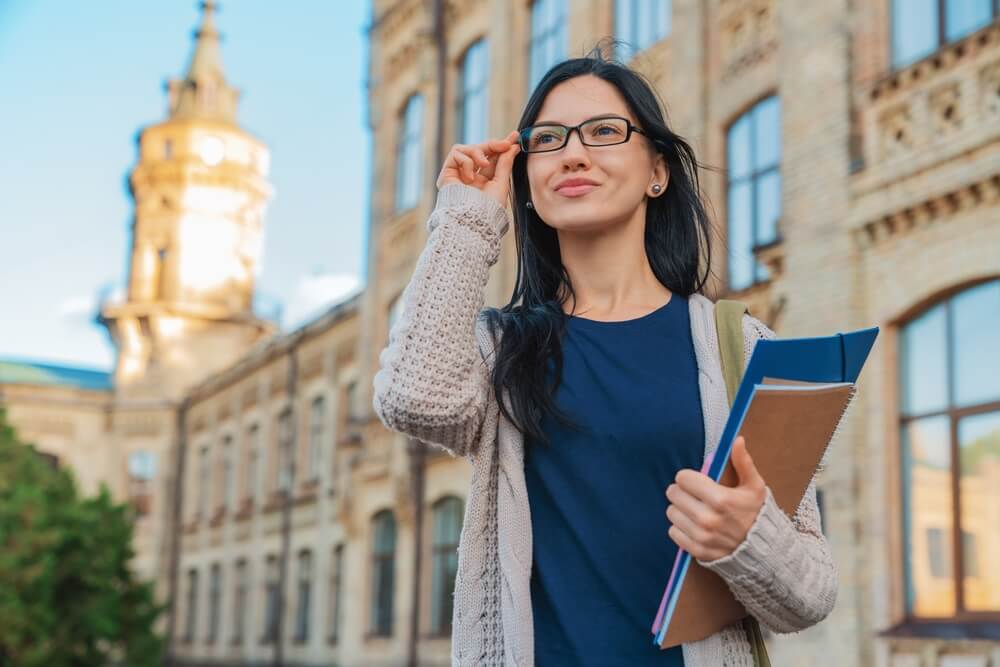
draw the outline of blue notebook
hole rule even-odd
[[[876,327],[825,337],[790,339],[760,340],[756,345],[733,402],[732,408],[718,446],[713,455],[706,460],[702,472],[717,482],[721,479],[728,463],[733,441],[742,430],[747,413],[755,397],[767,394],[767,398],[760,397],[755,407],[759,410],[773,409],[784,393],[785,399],[781,404],[791,411],[797,406],[824,400],[823,391],[827,391],[831,401],[836,400],[845,408],[851,397],[845,395],[845,384],[853,396],[854,385],[880,330]],[[707,631],[706,619],[697,619],[698,628],[692,628],[690,632],[676,631],[668,644],[664,642],[672,623],[684,623],[677,615],[677,604],[691,561],[691,555],[679,549],[653,627],[654,643],[665,648],[679,643],[678,636],[689,636],[690,640]],[[718,576],[704,589],[709,596],[715,590],[721,595],[729,595],[728,589]],[[793,416],[784,414],[785,428],[789,427]],[[802,382],[820,391],[803,391]],[[774,385],[783,381],[795,386]],[[827,443],[812,443],[824,447]],[[838,396],[832,396],[839,389]]]

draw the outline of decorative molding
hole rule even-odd
[[[777,18],[777,11],[774,0],[729,0],[721,3],[719,10],[719,28],[721,48],[722,81],[741,75],[747,69],[772,57],[778,51]]]
[[[1000,43],[1000,24],[995,23],[958,41],[946,45],[930,56],[892,72],[873,83],[868,93],[869,98],[873,101],[905,92],[938,75],[939,72],[950,70],[960,63],[971,61],[981,52]]]
[[[960,212],[986,205],[991,205],[1000,201],[1000,172],[984,180],[966,185],[959,189],[922,200],[918,203],[868,221],[856,228],[855,237],[861,248],[866,249],[907,234],[941,220],[949,218]]]

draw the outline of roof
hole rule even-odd
[[[0,384],[27,384],[65,386],[91,390],[112,390],[112,376],[110,372],[64,365],[59,365],[20,360],[0,359]]]

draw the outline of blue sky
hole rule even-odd
[[[140,128],[164,119],[166,112],[165,80],[181,76],[186,66],[200,12],[195,0],[70,2],[55,0],[0,0],[0,218],[0,356],[111,368],[114,356],[107,334],[93,322],[99,290],[122,287],[126,278],[131,206],[125,180],[136,159],[135,138]],[[217,23],[223,35],[223,57],[228,81],[242,91],[239,124],[271,146],[271,180],[276,190],[265,220],[264,257],[256,291],[264,298],[284,304],[283,325],[292,327],[361,286],[368,210],[370,146],[365,95],[368,0],[277,2],[265,0],[222,0]]]

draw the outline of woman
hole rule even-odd
[[[710,300],[702,295],[710,264],[710,226],[699,195],[696,161],[690,146],[668,128],[654,92],[638,74],[596,53],[561,63],[548,72],[527,103],[516,132],[479,145],[453,145],[439,174],[437,204],[428,222],[429,236],[402,299],[402,308],[374,378],[373,408],[387,427],[471,458],[473,473],[459,549],[453,616],[452,659],[454,665],[642,665],[708,667],[753,665],[750,645],[739,623],[704,640],[665,650],[654,647],[650,628],[678,546],[721,576],[753,616],[774,632],[799,631],[822,620],[833,608],[837,583],[835,567],[820,529],[812,484],[793,520],[780,511],[739,438],[731,454],[741,482],[725,488],[697,471],[717,444],[728,412]],[[511,301],[500,309],[484,309],[486,280],[510,223],[505,205],[511,191],[518,269]],[[746,358],[757,340],[775,335],[749,314],[743,320]]]

